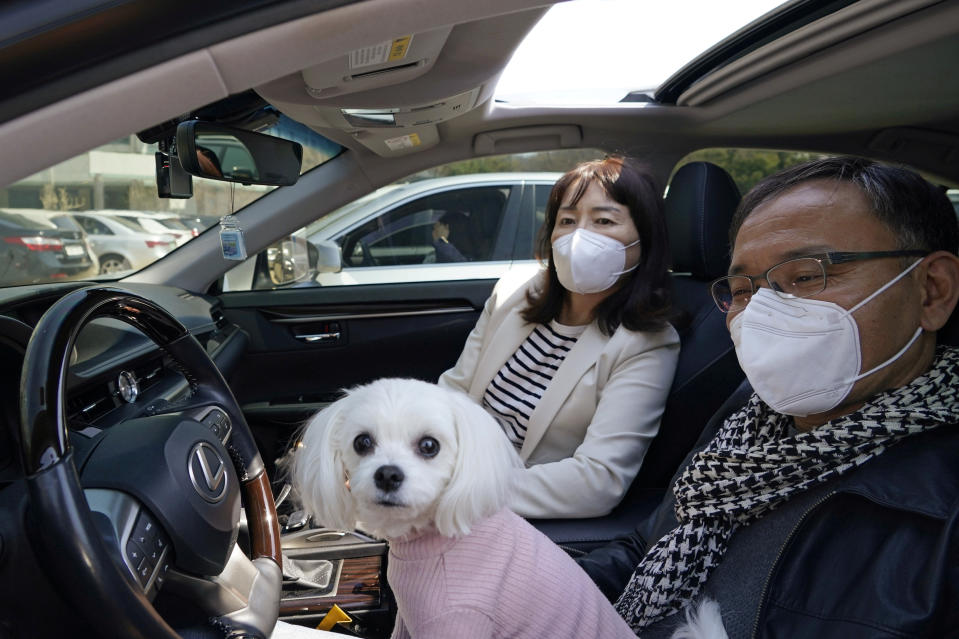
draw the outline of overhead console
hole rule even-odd
[[[366,109],[339,108],[345,126],[368,128],[384,128],[418,126],[441,122],[466,112],[474,107],[479,92],[477,88],[438,102],[410,107],[398,107]]]
[[[398,156],[432,147],[439,141],[438,131],[435,125],[467,112],[477,106],[481,88],[477,87],[449,98],[426,104],[410,106],[374,108],[315,107],[314,123],[349,132],[353,138],[381,156]]]

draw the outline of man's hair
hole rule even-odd
[[[557,318],[561,310],[565,291],[558,279],[552,255],[551,236],[556,222],[558,210],[567,193],[571,192],[570,203],[576,205],[592,182],[598,184],[611,199],[627,208],[639,234],[640,259],[637,268],[627,276],[621,287],[599,304],[595,313],[604,334],[611,334],[621,325],[630,330],[638,331],[662,328],[666,324],[670,311],[669,279],[668,268],[670,258],[661,189],[651,173],[633,159],[613,154],[604,159],[581,163],[565,174],[554,185],[547,202],[544,222],[540,230],[537,247],[537,257],[548,264],[546,282],[540,290],[530,292],[527,297],[528,306],[521,315],[529,323],[546,323]]]
[[[833,157],[808,162],[788,168],[761,181],[744,196],[733,218],[730,228],[730,246],[734,246],[739,229],[749,215],[758,207],[797,185],[812,180],[828,179],[855,184],[866,197],[876,218],[892,231],[898,239],[898,249],[917,249],[930,252],[941,250],[956,254],[959,249],[959,224],[955,210],[942,189],[928,182],[916,173],[907,169],[880,164],[867,159],[852,157]]]
[[[460,236],[467,233],[468,221],[466,214],[458,211],[446,211],[435,221],[445,225],[449,228],[451,236],[454,235]]]

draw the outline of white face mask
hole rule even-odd
[[[638,265],[625,269],[626,256],[626,249],[639,243],[639,240],[625,246],[619,241],[601,234],[584,229],[576,229],[575,231],[562,236],[552,243],[553,259],[560,283],[569,291],[582,294],[603,292],[613,286],[621,275],[635,269]]]
[[[730,332],[741,367],[760,398],[778,413],[796,416],[824,413],[834,408],[847,397],[855,382],[887,366],[903,355],[923,332],[919,327],[905,346],[889,359],[868,371],[861,373],[861,349],[857,325],[852,314],[909,273],[919,262],[918,260],[893,279],[848,311],[831,302],[802,298],[785,299],[766,287],[753,294],[745,309],[730,322]]]

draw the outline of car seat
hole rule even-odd
[[[681,167],[673,177],[665,199],[665,211],[672,256],[672,301],[677,314],[674,323],[680,336],[681,348],[678,364],[658,434],[651,444],[639,474],[621,503],[607,517],[577,520],[562,519],[532,520],[534,525],[571,552],[586,551],[633,529],[637,522],[655,507],[678,466],[695,443],[712,415],[736,389],[744,378],[725,324],[725,316],[713,303],[709,290],[711,281],[727,273],[730,255],[727,231],[741,195],[729,174],[719,166],[705,162],[692,162]]]
[[[659,432],[650,447],[634,485],[650,489],[664,489],[679,464],[694,444],[706,423],[744,378],[725,324],[725,315],[716,307],[709,290],[712,280],[727,274],[730,257],[728,233],[732,218],[740,199],[739,190],[730,175],[719,166],[706,162],[692,162],[681,167],[673,177],[665,199],[665,212],[672,257],[672,303],[680,315],[674,323],[680,335],[681,352]]]
[[[505,197],[501,192],[491,189],[483,189],[471,193],[468,202],[470,211],[469,222],[470,231],[474,245],[474,260],[489,260],[501,221],[505,203]]]

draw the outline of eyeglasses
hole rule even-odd
[[[832,252],[801,257],[788,260],[772,266],[764,273],[756,276],[742,275],[734,275],[722,277],[712,282],[710,290],[714,301],[723,313],[739,311],[745,307],[756,290],[756,281],[765,280],[771,289],[782,298],[805,298],[818,294],[826,288],[827,278],[824,264],[838,264],[855,261],[894,257],[925,256],[927,252],[920,250],[897,250],[895,251],[849,252]]]

